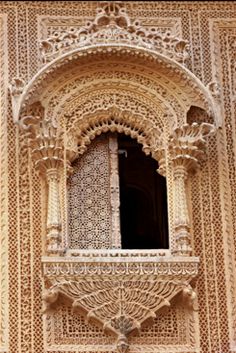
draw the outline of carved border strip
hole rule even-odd
[[[232,84],[234,72],[228,72],[232,80],[227,79],[226,68],[231,69],[228,62],[233,54],[233,50],[229,46],[229,37],[233,35],[236,41],[236,19],[210,20],[210,35],[212,39],[212,53],[213,71],[219,82],[222,82],[223,88],[226,81],[229,88],[222,89],[222,99],[224,102],[224,114],[225,118],[224,125],[225,129],[219,132],[218,139],[219,153],[219,157],[222,173],[220,173],[221,182],[220,187],[222,197],[221,200],[223,206],[222,213],[222,223],[225,236],[223,237],[224,243],[224,255],[225,265],[227,269],[226,274],[227,307],[229,314],[228,320],[231,344],[232,351],[236,351],[236,288],[235,284],[236,270],[235,272],[236,250],[234,240],[234,228],[235,204],[234,206],[235,197],[232,185],[232,176],[230,173],[230,158],[233,158],[235,164],[236,160],[233,150],[229,151],[229,146],[231,147],[231,140],[234,144],[234,150],[236,150],[234,138],[235,134],[235,125],[233,117],[234,113],[232,108],[232,120],[229,121],[230,117],[227,108],[228,101],[234,94],[234,88]],[[227,42],[225,53],[222,46]],[[222,42],[222,38],[225,38],[225,43]],[[230,96],[227,91],[229,89],[231,93]],[[234,106],[233,100],[230,106]],[[220,71],[216,68],[221,67]],[[229,126],[230,128],[230,135],[229,132]]]
[[[6,109],[7,105],[7,94],[8,68],[7,63],[8,57],[6,41],[7,25],[7,15],[0,15],[0,68],[1,72],[0,83],[0,110],[1,121],[0,132],[1,148],[0,155],[1,177],[0,189],[1,193],[1,216],[0,221],[1,227],[0,250],[0,262],[1,266],[0,271],[0,307],[1,311],[0,316],[0,352],[6,352],[8,348],[8,308],[9,310],[8,301],[8,159],[7,142],[8,138],[7,133],[7,113]]]

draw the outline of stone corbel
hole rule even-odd
[[[206,146],[206,137],[214,133],[215,129],[213,125],[205,123],[200,124],[194,123],[192,125],[186,124],[181,127],[175,129],[170,138],[169,147],[170,156],[173,168],[174,184],[174,227],[176,244],[175,255],[190,256],[192,252],[191,246],[190,229],[190,222],[187,201],[186,181],[189,175],[197,170],[199,166],[199,162],[203,159]]]
[[[138,256],[126,257],[121,250],[111,251],[104,250],[89,256],[85,253],[81,254],[78,261],[72,258],[43,258],[43,275],[45,286],[43,295],[44,313],[55,310],[60,303],[60,296],[66,297],[72,306],[72,310],[80,313],[86,317],[88,323],[92,321],[102,326],[104,331],[113,333],[116,337],[116,353],[128,353],[130,334],[135,331],[139,332],[146,321],[151,324],[163,307],[171,305],[173,298],[182,293],[183,299],[188,306],[192,305],[196,296],[191,284],[198,272],[198,258],[165,257],[161,259],[155,256],[147,262],[147,257],[141,251]]]
[[[158,167],[157,171],[160,175],[165,176],[166,176],[166,144],[163,137],[161,136],[158,141],[158,142],[154,149],[153,147],[152,157],[157,161],[158,161]]]
[[[14,77],[16,78],[13,78],[9,87],[10,95],[11,93],[12,109],[13,119],[15,123],[18,122],[20,111],[20,104],[21,98],[24,92],[25,86],[26,86],[24,80],[18,77]]]
[[[62,243],[61,230],[61,214],[60,205],[59,188],[60,170],[64,164],[63,140],[61,134],[51,121],[44,121],[39,117],[27,116],[22,119],[21,124],[24,130],[25,130],[35,167],[41,176],[46,179],[48,186],[47,220],[47,253],[50,255],[59,255],[64,252],[61,243]]]

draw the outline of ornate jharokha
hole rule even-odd
[[[44,304],[44,335],[49,349],[55,346],[55,318],[53,313],[57,312],[65,301],[67,306],[86,317],[88,322],[94,322],[115,337],[117,352],[124,353],[129,349],[129,337],[136,331],[141,331],[145,324],[152,324],[163,307],[171,305],[176,297],[184,296],[191,303],[197,298],[191,284],[198,274],[198,258],[194,256],[191,244],[191,228],[188,201],[188,176],[197,170],[207,147],[207,139],[215,130],[215,125],[204,122],[188,124],[187,113],[195,106],[218,125],[220,121],[211,92],[184,66],[187,58],[188,43],[169,32],[163,34],[155,28],[144,29],[138,21],[131,21],[122,3],[103,2],[94,20],[79,28],[68,28],[54,33],[41,41],[42,68],[26,86],[18,78],[12,83],[11,89],[14,120],[19,123],[26,136],[34,165],[47,187],[42,182],[42,191],[46,201],[47,215],[44,220],[46,246],[42,260],[42,274],[44,282],[43,300]],[[99,195],[89,196],[89,204],[78,194],[78,215],[83,212],[87,221],[83,224],[82,237],[88,244],[95,233],[94,247],[76,248],[71,246],[73,234],[68,233],[69,197],[67,175],[74,172],[72,166],[75,159],[79,165],[81,156],[87,153],[90,165],[84,166],[84,170],[91,168],[90,175],[86,174],[86,184],[97,173],[96,164],[100,163],[99,152],[94,160],[88,149],[92,141],[99,135],[108,132],[123,133],[136,139],[143,147],[143,151],[158,161],[159,167],[158,172],[166,177],[168,193],[169,233],[169,249],[137,250],[122,250],[119,217],[118,147],[116,138],[111,137],[104,153],[103,165],[108,160],[107,178],[99,184],[109,199],[109,214],[104,213],[98,202]],[[41,116],[34,107],[38,101],[44,109]],[[92,195],[95,188],[91,180],[86,195]],[[91,229],[92,219],[97,218],[96,229]],[[110,244],[106,250],[97,244],[105,244]],[[77,227],[82,227],[78,216]],[[103,240],[104,234],[111,238]],[[106,220],[106,229],[101,227]]]
[[[195,296],[190,284],[191,280],[196,276],[198,269],[198,259],[193,257],[188,258],[191,254],[190,225],[187,202],[186,180],[189,173],[195,170],[203,156],[206,145],[206,137],[213,133],[214,129],[212,125],[204,123],[200,125],[195,123],[191,125],[186,124],[174,130],[167,142],[165,148],[160,146],[152,153],[161,160],[159,165],[163,164],[164,157],[169,151],[170,157],[170,167],[173,171],[174,205],[174,240],[177,246],[171,253],[158,251],[150,252],[141,251],[131,252],[123,250],[114,250],[121,247],[120,230],[117,218],[117,214],[119,207],[119,192],[117,176],[117,171],[113,169],[116,164],[117,154],[117,142],[111,139],[109,144],[111,153],[111,187],[112,237],[112,250],[101,251],[97,254],[92,251],[86,253],[74,251],[74,259],[67,257],[62,260],[55,258],[43,258],[43,274],[45,279],[44,306],[44,312],[54,308],[61,295],[65,296],[72,304],[73,310],[85,313],[88,319],[103,325],[104,331],[110,331],[117,335],[117,350],[125,353],[129,346],[128,335],[135,330],[140,330],[144,322],[156,317],[158,310],[164,306],[169,306],[172,299],[181,292],[193,300]],[[55,127],[51,121],[43,121],[38,117],[27,117],[22,118],[22,125],[26,132],[35,165],[42,177],[46,179],[48,184],[47,227],[47,255],[60,255],[71,249],[63,249],[62,245],[61,224],[60,213],[59,180],[64,170],[63,165],[69,165],[74,154],[64,153],[68,146],[64,146],[61,131]],[[176,257],[172,255],[178,255],[183,257]]]

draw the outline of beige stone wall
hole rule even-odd
[[[130,2],[125,3],[127,11],[132,19],[138,18],[145,26],[155,26],[163,30],[169,29],[190,42],[190,57],[187,62],[187,66],[206,86],[213,81],[217,82],[220,88],[219,98],[222,109],[222,126],[213,137],[209,137],[207,158],[202,167],[202,172],[193,176],[189,182],[191,193],[188,202],[191,210],[192,232],[194,255],[200,257],[200,268],[196,283],[198,298],[196,313],[190,315],[183,306],[174,311],[161,313],[153,328],[143,330],[140,338],[132,336],[130,352],[133,344],[138,345],[142,341],[146,346],[147,352],[182,352],[223,353],[236,352],[236,283],[235,278],[236,242],[235,238],[236,226],[236,190],[235,186],[236,174],[235,144],[236,52],[236,6],[233,1],[219,2]],[[44,346],[42,311],[42,293],[41,258],[44,241],[46,210],[45,194],[41,192],[44,186],[33,167],[29,152],[25,143],[25,137],[13,120],[8,86],[13,78],[19,76],[27,83],[36,74],[41,65],[39,58],[39,41],[48,37],[53,30],[73,26],[80,26],[85,20],[94,18],[98,2],[52,1],[36,2],[26,1],[1,1],[0,6],[0,69],[1,149],[0,153],[1,169],[1,278],[1,306],[0,352],[21,353],[40,353],[48,351]],[[60,337],[54,337],[55,347],[60,338],[63,348],[51,349],[51,352],[112,352],[112,339],[95,326],[88,327],[83,318],[70,313],[70,309],[66,309],[69,313],[64,319],[63,323],[54,328],[54,332],[61,332]],[[72,331],[67,336],[64,329],[70,325]],[[184,322],[188,328],[183,332]],[[136,351],[143,351],[139,346]],[[52,328],[47,327],[49,334]],[[68,303],[62,303],[66,308]],[[55,317],[61,313],[55,312]]]

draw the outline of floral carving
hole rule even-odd
[[[120,353],[124,353],[128,350],[129,346],[127,336],[132,329],[133,323],[130,319],[123,315],[117,317],[112,320],[111,321],[111,325],[112,327],[120,332],[117,342],[117,351]]]
[[[200,160],[204,157],[204,153],[206,149],[206,138],[211,135],[215,132],[215,128],[212,124],[204,123],[200,124],[194,123],[191,125],[186,124],[181,127],[175,129],[170,138],[169,148],[174,166],[183,165],[186,169],[187,172],[193,172],[198,169]]]
[[[32,150],[32,155],[35,162],[35,166],[39,171],[41,173],[45,173],[49,169],[57,169],[63,165],[63,152],[62,135],[52,121],[47,121],[37,116],[25,116],[21,121],[21,127],[25,130],[28,142]]]
[[[131,21],[125,9],[121,3],[115,2],[105,3],[97,10],[97,14],[93,22],[88,21],[87,24],[79,29],[73,28],[59,32],[55,32],[48,39],[41,41],[40,49],[43,63],[45,63],[62,54],[75,48],[109,44],[132,45],[141,48],[154,50],[175,60],[180,63],[184,63],[188,57],[188,51],[189,47],[188,42],[173,35],[169,31],[164,33],[153,27],[149,29],[143,28],[138,20]]]

